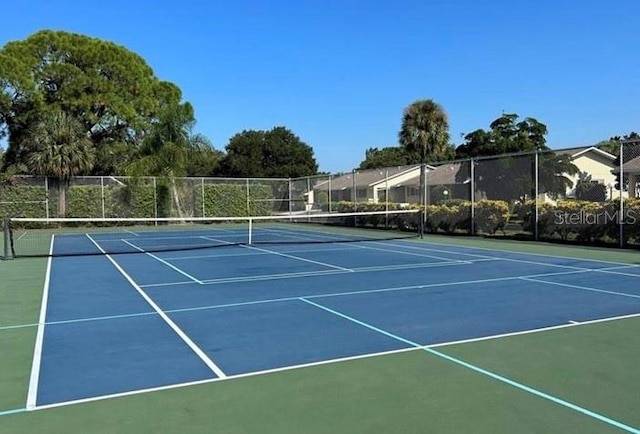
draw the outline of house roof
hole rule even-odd
[[[594,146],[588,146],[584,147],[580,147],[564,149],[553,151],[558,155],[567,155],[572,158],[576,158],[584,154],[589,152],[593,152],[598,154],[611,160],[615,160],[615,156]]]
[[[622,165],[623,171],[625,173],[629,173],[640,174],[640,156],[639,156],[629,160]],[[617,168],[613,170],[612,169],[612,173],[618,173],[620,172],[619,168]]]
[[[419,169],[420,165],[412,165],[408,166],[400,166],[351,172],[331,179],[331,190],[342,190],[354,187],[354,175],[355,177],[355,187],[369,187],[375,184],[383,182],[387,179],[390,183],[394,177],[404,174],[413,170]],[[330,181],[322,180],[314,185],[314,189],[324,186]]]
[[[458,177],[460,176],[459,173],[462,168],[462,163],[449,163],[434,167],[427,171],[426,180],[429,185],[446,185],[463,184],[468,182],[469,176],[468,174],[463,177],[465,180],[461,182]],[[393,186],[410,185],[414,186],[420,184],[420,177],[419,172],[417,175],[407,180],[401,184],[397,184]]]

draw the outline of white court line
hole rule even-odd
[[[608,264],[640,267],[640,265],[631,264],[622,262],[610,261],[569,256],[565,256],[557,255],[517,251],[493,248],[468,246],[463,245],[440,243],[429,241],[410,239],[402,239],[401,242],[419,243],[440,246],[466,249],[471,250],[475,249],[503,253],[520,255],[539,256],[546,258],[567,259]],[[443,252],[468,255],[474,255],[470,253],[446,251],[441,251]]]
[[[552,285],[572,288],[587,291],[603,293],[613,295],[640,299],[640,295],[626,293],[614,291],[605,290],[583,286],[563,283],[550,281],[547,281],[529,277],[520,277],[521,280],[547,284]]]
[[[567,321],[571,324],[575,325],[580,324],[580,322],[571,320]]]
[[[174,261],[185,260],[203,259],[210,258],[218,258],[223,259],[229,257],[257,256],[270,254],[265,252],[248,252],[246,251],[242,253],[230,253],[210,254],[202,255],[180,256],[170,256],[165,258],[168,260]],[[323,252],[340,251],[355,250],[355,247],[350,246],[348,247],[331,248],[313,249],[302,249],[286,250],[282,252],[291,254],[298,253],[312,253],[320,251]]]
[[[240,246],[247,249],[249,249],[269,253],[276,255],[296,260],[314,264],[335,269],[350,272],[354,271],[352,269],[339,266],[322,262],[312,260],[296,256],[260,248],[254,246],[244,245]]]
[[[564,324],[560,325],[489,336],[422,346],[405,348],[383,352],[379,352],[326,360],[277,368],[227,376],[223,378],[214,378],[136,390],[87,398],[44,405],[34,408],[34,410],[41,410],[79,404],[148,393],[214,383],[225,381],[277,373],[319,366],[372,358],[423,350],[427,348],[436,348],[476,342],[493,340],[515,336],[544,332],[567,328],[587,326],[593,324],[618,321],[627,319],[640,318],[640,313],[586,321],[576,324]]]
[[[202,285],[211,285],[228,283],[260,281],[312,277],[324,275],[330,275],[350,273],[357,273],[383,271],[402,269],[435,268],[445,266],[468,264],[465,262],[451,262],[449,263],[437,263],[411,264],[391,266],[367,267],[352,269],[352,271],[334,270],[328,270],[304,272],[243,276],[212,279],[206,279],[202,280]],[[186,285],[194,283],[190,281],[179,281],[173,282],[139,285],[145,288]]]
[[[123,231],[127,233],[131,234],[137,237],[140,236],[138,233],[125,229]]]
[[[422,284],[406,286],[380,288],[376,289],[365,289],[360,291],[338,292],[329,293],[293,295],[288,297],[284,297],[240,302],[211,305],[207,305],[173,309],[169,309],[164,312],[168,314],[183,312],[192,312],[197,311],[254,305],[268,303],[275,303],[296,300],[301,297],[309,299],[335,297],[346,295],[364,295],[372,293],[401,291],[417,289],[425,289],[468,284],[488,283],[492,282],[521,279],[522,276],[509,277],[458,282],[431,284]],[[136,314],[125,314],[109,316],[80,318],[66,320],[54,321],[46,324],[59,324],[117,319],[141,316],[146,316],[150,314],[156,314],[156,312],[143,312]],[[530,275],[530,277],[541,277],[582,273],[586,271],[568,271],[566,272],[558,272]],[[0,327],[0,330],[5,330],[28,327],[38,326],[40,324],[36,323]],[[341,274],[339,271],[328,270],[323,273]],[[450,265],[460,265],[457,263]]]
[[[161,391],[214,383],[245,378],[260,376],[293,370],[308,368],[369,358],[397,354],[419,350],[416,348],[410,347],[389,351],[351,356],[283,367],[232,375],[222,378],[214,378],[174,384],[130,391],[75,400],[49,404],[37,407],[35,410],[42,410],[97,401]]]
[[[612,271],[621,268],[636,268],[639,266],[632,264],[624,264],[613,262],[575,258],[549,255],[548,257],[562,259],[580,260],[594,262],[599,262],[607,264],[615,264],[618,266],[603,268],[593,268],[556,264],[545,262],[532,261],[520,259],[490,256],[463,252],[454,252],[443,250],[419,247],[420,246],[406,246],[409,248],[417,250],[433,251],[438,252],[456,254],[481,258],[490,258],[495,260],[499,260],[536,265],[547,266],[558,268],[578,269],[587,270],[594,272],[628,276],[633,277],[640,277],[640,275],[628,273]],[[497,250],[497,251],[510,254],[518,254],[527,255],[530,253],[526,253],[507,251],[503,251]],[[393,246],[395,245],[391,244],[376,242],[376,244],[380,244]]]
[[[130,242],[125,239],[121,239],[121,241],[127,244],[145,254],[151,257],[165,265],[177,272],[190,279],[196,283],[202,284],[202,281],[185,272],[179,268],[173,265],[159,257],[149,252],[144,251],[143,249]]]
[[[378,327],[336,310],[317,303],[312,302],[304,298],[299,300],[365,328],[388,337],[395,340],[414,347],[419,348],[430,354],[487,377],[553,403],[570,409],[610,425],[636,434],[640,434],[640,430],[611,418],[545,392],[489,370],[485,369],[478,365],[467,362],[460,358],[455,357],[428,347],[423,346],[411,340]]]
[[[594,272],[610,274],[624,276],[632,277],[636,278],[640,278],[640,274],[628,273],[617,271],[613,271],[615,270],[623,268],[624,267],[609,267],[611,268],[595,269],[593,270]],[[626,267],[624,268],[628,268],[630,267]]]
[[[165,322],[192,350],[209,368],[216,375],[221,378],[226,377],[225,373],[207,356],[205,352],[196,345],[168,316],[125,271],[111,256],[104,251],[96,241],[87,234],[87,236],[134,288],[157,313]]]
[[[272,280],[295,278],[313,277],[320,275],[327,275],[349,273],[361,273],[410,269],[434,268],[457,265],[465,265],[481,261],[488,261],[486,260],[474,260],[476,261],[458,262],[441,262],[433,263],[433,262],[417,264],[406,264],[383,266],[360,267],[351,269],[347,271],[339,270],[329,270],[306,272],[289,273],[262,275],[232,277],[216,279],[206,279],[201,282],[204,285],[227,283]],[[145,285],[145,287],[150,286],[165,286],[185,283],[183,282],[178,282],[174,283]]]
[[[55,234],[53,234],[50,241],[49,256],[46,269],[39,318],[34,350],[26,406],[27,411],[35,408],[37,404],[37,399],[42,352],[46,319],[50,281],[52,262],[52,258]]]
[[[392,253],[425,257],[449,262],[454,261],[458,261],[457,259],[445,258],[438,256],[422,254],[418,254],[401,250],[382,249],[366,245],[363,243],[369,243],[376,244],[375,239],[367,239],[360,242],[364,244],[361,244],[358,242],[353,243],[353,248],[366,249],[374,250]],[[317,239],[334,239],[335,237],[317,234],[304,233],[304,237],[310,240]],[[271,229],[267,229],[267,231],[272,232],[280,233],[284,231],[282,231]],[[386,244],[395,247],[403,247],[398,245]],[[298,235],[297,238],[301,238]]]

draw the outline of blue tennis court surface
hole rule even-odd
[[[342,359],[521,332],[640,313],[640,267],[601,261],[545,256],[430,243],[417,240],[323,244],[246,245],[181,251],[50,258],[49,276],[30,390],[30,406],[40,407],[189,383],[213,380]],[[52,250],[65,248],[65,244],[87,243],[87,250],[101,251],[101,243],[126,242],[143,247],[145,234],[122,232],[117,238],[101,239],[101,234],[56,236]],[[232,230],[214,237],[235,242]]]

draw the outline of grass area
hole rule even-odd
[[[50,433],[87,432],[101,433],[124,432],[307,433],[467,432],[480,433],[512,432],[525,433],[568,432],[593,433],[623,432],[602,422],[512,387],[423,351],[417,351],[319,366],[43,410],[0,416],[0,432],[21,434],[43,431]],[[640,426],[637,392],[640,388],[640,374],[635,365],[640,356],[640,319],[636,318],[438,348],[439,351],[633,426]],[[36,327],[5,329],[9,325],[37,323],[46,259],[19,259],[0,263],[0,328],[0,389],[0,411],[25,407]],[[425,241],[491,249],[635,263],[639,261],[637,252],[473,238],[430,236]]]

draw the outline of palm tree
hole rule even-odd
[[[158,176],[161,183],[158,187],[159,203],[162,209],[169,199],[167,195],[170,189],[173,208],[180,218],[187,214],[183,208],[177,178],[187,175],[189,159],[201,147],[204,140],[203,136],[190,134],[194,125],[193,110],[189,103],[171,105],[164,108],[149,134],[144,140],[139,150],[139,157],[127,166],[127,173],[135,177],[146,176]],[[171,214],[171,212],[163,209],[162,214]]]
[[[448,157],[449,142],[450,138],[448,120],[443,108],[432,99],[417,101],[406,107],[403,113],[402,125],[399,134],[400,145],[405,149],[413,163],[426,163],[427,158],[432,161],[440,161]]]
[[[90,172],[95,162],[95,150],[89,136],[79,121],[63,112],[57,112],[43,116],[39,121],[31,125],[21,145],[27,150],[26,164],[31,174],[45,176],[53,181],[59,192],[59,206],[58,215],[63,218],[66,213],[66,194],[71,177]]]
[[[442,107],[433,100],[419,100],[406,107],[403,113],[402,125],[399,134],[400,145],[404,148],[410,162],[421,164],[420,179],[421,205],[426,205],[425,200],[425,164],[428,158],[432,161],[441,161],[450,156],[448,150],[453,148],[449,145],[449,133],[448,118]],[[426,217],[424,213],[427,208],[423,208],[423,217],[421,221],[421,234],[423,231],[423,227]]]

